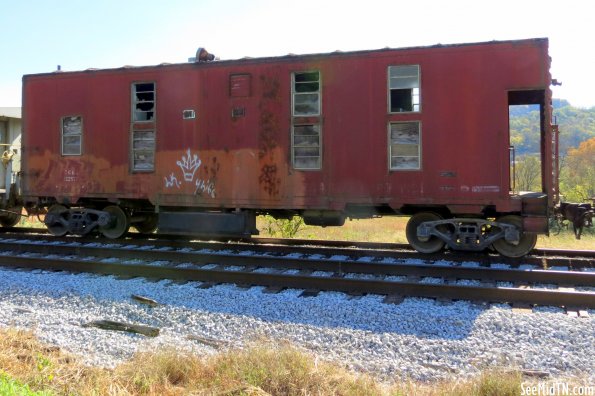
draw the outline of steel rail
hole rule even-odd
[[[136,240],[143,240],[182,241],[187,242],[192,240],[205,241],[216,241],[224,243],[229,241],[236,242],[242,242],[254,245],[276,245],[300,247],[302,246],[311,247],[313,246],[322,247],[379,250],[386,250],[390,251],[399,250],[414,252],[410,245],[401,243],[333,240],[323,240],[288,238],[259,237],[231,239],[227,237],[206,237],[186,236],[163,234],[152,234],[148,235],[131,232],[125,238],[117,240],[118,241],[129,239]],[[568,256],[590,258],[595,258],[595,250],[580,250],[549,248],[535,248],[528,257],[542,257]],[[47,235],[52,239],[59,239],[59,237],[51,236],[46,228],[30,228],[18,227],[6,228],[0,227],[0,234],[15,234],[19,235],[28,234]],[[102,237],[94,234],[88,238],[95,239]],[[102,239],[108,244],[110,240]],[[480,256],[486,254],[478,253],[474,253]],[[81,238],[76,236],[72,236],[69,238]]]
[[[231,249],[282,254],[294,253],[309,254],[319,254],[328,256],[339,255],[346,255],[352,257],[361,257],[365,256],[377,258],[414,259],[429,262],[444,260],[455,262],[476,261],[483,265],[498,263],[516,266],[527,264],[545,268],[555,266],[567,266],[571,268],[595,268],[595,251],[585,251],[549,250],[540,256],[528,256],[520,258],[512,258],[482,253],[465,253],[447,252],[427,255],[412,251],[403,251],[391,249],[380,249],[345,247],[319,246],[313,244],[301,245],[279,245],[274,243],[282,240],[264,238],[258,239],[257,244],[235,241],[228,243],[216,241],[192,241],[188,239],[163,239],[160,235],[158,240],[137,234],[130,234],[134,236],[116,240],[108,240],[95,238],[67,237],[60,238],[47,235],[28,235],[27,238],[34,240],[74,242],[88,243],[100,241],[105,244],[115,243],[122,244],[137,244],[176,248],[223,250]],[[567,257],[558,257],[564,253]]]
[[[366,293],[415,297],[513,303],[586,308],[595,308],[595,293],[551,290],[512,288],[501,288],[439,284],[431,284],[404,282],[392,282],[381,280],[353,279],[330,277],[320,277],[235,271],[197,269],[131,264],[119,264],[68,259],[56,259],[0,256],[0,265],[16,268],[32,268],[59,271],[69,271],[151,278],[218,283],[229,283],[241,285],[253,285],[326,291],[336,291],[350,293]]]
[[[484,267],[471,267],[414,263],[388,263],[341,260],[266,256],[268,255],[240,255],[232,253],[204,253],[198,252],[150,250],[146,249],[131,249],[130,245],[119,247],[35,244],[9,243],[0,241],[0,248],[14,252],[43,254],[44,255],[56,254],[60,255],[89,256],[100,258],[116,258],[123,260],[163,261],[173,263],[191,263],[197,265],[216,264],[222,266],[260,267],[330,272],[341,275],[348,273],[390,276],[409,276],[442,278],[456,280],[460,279],[538,284],[553,284],[595,287],[595,272],[542,270],[534,269],[526,270]]]
[[[151,234],[149,235],[132,232],[122,239],[143,240],[148,239],[153,241],[157,240],[174,242],[179,241],[187,242],[191,240],[205,241],[216,241],[224,243],[229,241],[234,242],[242,242],[254,245],[277,245],[299,247],[310,247],[314,246],[319,247],[354,249],[385,250],[390,251],[401,250],[415,253],[410,245],[401,243],[381,242],[350,241],[336,240],[323,240],[288,238],[259,237],[231,239],[227,237],[200,237],[160,234]],[[535,248],[528,257],[544,257],[567,256],[590,258],[595,258],[595,250],[579,250],[548,248]],[[19,227],[7,228],[0,227],[0,234],[24,234],[29,233],[41,235],[48,235],[52,240],[59,237],[50,236],[46,228],[23,228]],[[485,255],[485,253],[470,253],[462,253],[466,255],[473,254],[480,256]],[[93,234],[90,238],[96,239],[101,237]],[[107,244],[110,240],[103,239]],[[501,258],[506,257],[495,255]]]

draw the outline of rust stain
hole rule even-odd
[[[263,99],[266,99],[275,101],[279,100],[280,84],[278,80],[261,74],[260,78],[263,89],[263,93],[262,95]]]
[[[258,156],[260,164],[260,174],[258,180],[262,190],[271,197],[278,197],[280,194],[281,178],[279,176],[277,160],[275,156],[275,150],[279,145],[278,141],[280,130],[279,112],[277,108],[280,102],[279,94],[280,90],[280,84],[278,80],[274,78],[261,75],[260,80],[263,88],[261,100],[259,104],[260,116],[259,123],[258,150]]]
[[[264,165],[261,169],[261,173],[259,177],[259,183],[267,193],[271,196],[275,196],[279,195],[279,189],[281,181],[277,174],[277,165]]]
[[[211,161],[205,161],[204,166],[204,170],[201,172],[199,169],[199,174],[202,174],[201,173],[205,175],[207,179],[211,180],[212,182],[216,182],[217,178],[217,176],[221,168],[221,164],[219,162],[217,157],[213,156],[210,160]]]
[[[273,150],[278,144],[276,140],[277,131],[279,127],[277,119],[274,113],[264,109],[261,109],[260,124],[261,129],[259,135],[259,159],[263,159],[269,154],[271,154]]]
[[[46,192],[58,195],[70,195],[77,196],[88,193],[101,193],[116,186],[102,176],[102,171],[109,168],[107,161],[91,157],[86,158],[85,160],[65,158],[53,155],[47,151],[42,155],[36,156],[31,155],[29,159],[29,171],[31,175],[28,180],[30,188],[36,192]]]
[[[83,161],[76,159],[71,159],[46,153],[30,157],[27,172],[27,191],[35,196],[66,197],[72,204],[79,198],[128,198],[147,199],[155,204],[214,207],[239,207],[243,205],[260,205],[264,202],[272,207],[303,206],[305,189],[302,175],[292,175],[290,180],[284,180],[279,176],[289,174],[284,148],[278,147],[267,153],[263,160],[259,159],[257,151],[253,149],[245,149],[227,152],[223,150],[201,150],[200,155],[204,165],[196,172],[195,179],[204,180],[205,184],[185,182],[176,163],[185,150],[157,151],[155,172],[141,173],[130,173],[127,163],[110,167],[108,159],[89,156]],[[165,181],[172,173],[176,173],[180,186],[165,187]],[[283,189],[289,189],[289,194],[283,194]]]

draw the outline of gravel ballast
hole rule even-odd
[[[275,294],[264,293],[261,287],[242,289],[228,284],[201,289],[196,281],[182,285],[166,281],[152,282],[141,279],[121,280],[113,277],[82,274],[19,271],[0,268],[0,326],[32,329],[41,340],[54,344],[77,355],[87,364],[112,367],[140,351],[165,345],[194,350],[200,354],[216,352],[212,344],[196,341],[205,338],[230,347],[241,347],[256,339],[286,340],[315,354],[318,358],[337,362],[359,371],[365,371],[386,380],[412,379],[425,381],[473,375],[488,367],[500,366],[549,372],[554,377],[580,377],[595,381],[595,311],[591,310],[588,317],[570,317],[561,308],[543,307],[534,309],[532,313],[516,313],[507,305],[479,305],[463,301],[442,303],[427,299],[407,298],[400,304],[384,304],[382,296],[350,297],[341,293],[324,292],[315,297],[299,297],[301,290],[288,290]],[[162,332],[155,338],[82,326],[96,320],[112,320],[158,327]],[[151,307],[133,300],[131,295],[140,295],[157,301],[161,305]]]

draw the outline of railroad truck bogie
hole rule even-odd
[[[413,215],[407,225],[407,240],[417,250],[423,253],[433,253],[439,251],[446,245],[452,250],[467,251],[482,251],[492,247],[503,256],[512,257],[519,257],[527,254],[535,247],[537,236],[532,233],[524,232],[522,218],[515,215],[508,215],[495,219],[489,219],[468,217],[443,219],[434,213],[428,212],[423,212]]]

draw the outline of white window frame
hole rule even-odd
[[[387,101],[388,113],[392,114],[411,113],[420,113],[422,109],[421,98],[421,69],[419,64],[409,64],[407,65],[394,65],[388,66],[387,75]],[[412,110],[392,111],[392,102],[391,93],[393,89],[412,89],[411,95],[412,105]],[[415,87],[399,88],[398,85],[403,80],[413,77],[417,78],[417,83]],[[416,67],[417,73],[415,74],[395,75],[398,73],[390,73],[394,70],[411,68]]]
[[[66,116],[61,118],[61,155],[66,156],[78,156],[82,155],[83,135],[84,128],[83,121],[83,117],[79,115],[72,116]],[[79,146],[78,152],[74,153],[65,153],[65,145],[64,143],[65,137],[72,137],[77,135],[79,138]],[[71,133],[65,134],[64,122],[68,119],[75,119],[80,118],[80,128],[78,133]]]
[[[321,100],[322,96],[321,87],[322,89],[321,72],[318,70],[312,70],[308,71],[292,72],[292,115],[295,117],[301,117],[320,116],[322,109],[322,105]],[[296,98],[302,95],[317,95],[317,103],[318,111],[314,113],[296,113]],[[318,83],[318,89],[314,91],[297,92],[296,88],[296,84],[303,84],[312,83]],[[316,72],[318,75],[318,80],[316,81],[296,82],[296,75],[305,74],[311,74]]]
[[[292,126],[291,143],[291,153],[292,165],[294,169],[299,170],[320,170],[322,167],[322,129],[320,124],[312,123],[305,123],[303,124],[297,124]],[[304,157],[318,158],[318,166],[314,167],[308,167],[300,166],[296,165],[296,156],[295,154],[296,148],[312,148],[317,146],[295,146],[295,131],[296,127],[303,127],[305,126],[312,126],[318,130],[318,156],[297,156],[299,157],[306,158]],[[314,135],[300,135],[303,136],[316,136]]]
[[[156,131],[154,128],[150,129],[134,129],[133,127],[131,137],[131,149],[130,153],[131,157],[130,165],[132,172],[152,172],[155,170],[156,140]],[[136,168],[135,155],[137,152],[151,152],[152,158],[151,168]],[[152,141],[152,151],[146,148],[135,148],[135,141]],[[138,139],[136,134],[144,133],[153,132],[153,139]]]
[[[388,122],[388,165],[390,171],[418,171],[422,169],[422,126],[420,121],[400,121],[396,122]],[[410,143],[393,143],[392,136],[392,126],[398,124],[417,124],[418,138],[418,142],[409,144]],[[412,146],[417,145],[417,156],[407,155],[393,155],[393,145]],[[400,158],[417,158],[418,163],[418,167],[393,167],[393,158]]]

